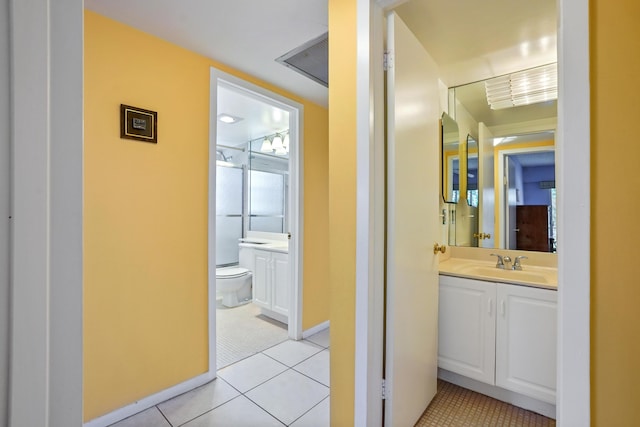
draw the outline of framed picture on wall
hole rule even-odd
[[[153,143],[157,143],[157,112],[121,104],[120,109],[120,138],[131,139]]]

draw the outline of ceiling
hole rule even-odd
[[[206,0],[84,0],[86,8],[242,71],[323,106],[328,106],[328,91],[326,87],[278,63],[275,59],[328,31],[327,0],[236,0],[227,2]],[[420,40],[438,65],[443,83],[451,87],[522,69],[556,61],[556,0],[487,0],[483,1],[413,0],[403,3],[395,9]],[[242,122],[218,128],[228,140],[259,137],[261,132],[280,130],[284,123],[267,118],[273,117],[273,107],[257,104],[250,107],[240,98],[235,100],[229,92],[219,100],[219,111],[244,118]]]
[[[222,86],[218,86],[218,115],[227,114],[242,119],[234,123],[224,123],[219,120],[217,122],[217,138],[218,144],[236,146],[247,142],[251,140],[287,130],[289,126],[289,113],[281,109],[232,89]]]

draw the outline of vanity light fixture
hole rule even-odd
[[[262,140],[262,143],[260,147],[260,151],[267,154],[274,154],[279,156],[283,156],[289,154],[289,133],[288,129],[283,131],[279,132],[262,137],[250,140],[249,144],[252,148],[253,144],[258,142],[258,141]]]
[[[553,63],[547,65],[502,76],[486,80],[485,85],[487,101],[491,109],[496,110],[548,101],[557,99],[557,63]]]
[[[265,137],[261,146],[261,152],[272,152],[273,150],[272,144],[271,143],[268,137]]]
[[[276,133],[272,140],[271,145],[272,149],[277,151],[278,150],[283,149],[283,140],[281,135],[277,133]]]

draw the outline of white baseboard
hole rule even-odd
[[[131,404],[84,423],[82,427],[105,427],[129,417],[145,410],[165,401],[191,390],[207,383],[216,378],[215,372],[208,372],[144,398]]]
[[[556,419],[556,405],[545,402],[514,392],[495,386],[488,384],[439,368],[438,371],[438,378],[496,399],[537,413],[545,416],[549,418]]]
[[[330,327],[330,321],[328,320],[324,322],[323,322],[304,331],[303,331],[302,335],[303,339],[305,339]]]

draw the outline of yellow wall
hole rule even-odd
[[[356,157],[356,0],[329,0],[329,32],[331,39],[341,41],[329,45],[329,156],[329,209],[331,306],[330,310],[331,330],[331,426],[353,426],[354,414],[354,362],[355,340],[355,272]]]
[[[207,175],[210,65],[303,103],[304,107],[305,175],[304,198],[305,226],[303,327],[308,328],[329,319],[328,260],[328,171],[327,110],[227,67],[91,12],[85,12],[85,196],[84,229],[84,398],[85,420],[89,420],[207,371]],[[158,145],[119,138],[119,107],[121,103],[158,111]]]
[[[638,53],[640,46],[640,3],[636,0],[621,0],[614,2],[603,0],[590,0],[591,62],[591,125],[592,139],[591,158],[592,194],[591,293],[592,298],[591,321],[591,374],[592,422],[593,426],[640,426],[640,412],[637,407],[640,397],[640,274],[638,270],[638,246],[640,242],[640,226],[638,221],[640,177],[639,171],[640,153],[638,122],[640,115],[640,57]]]

